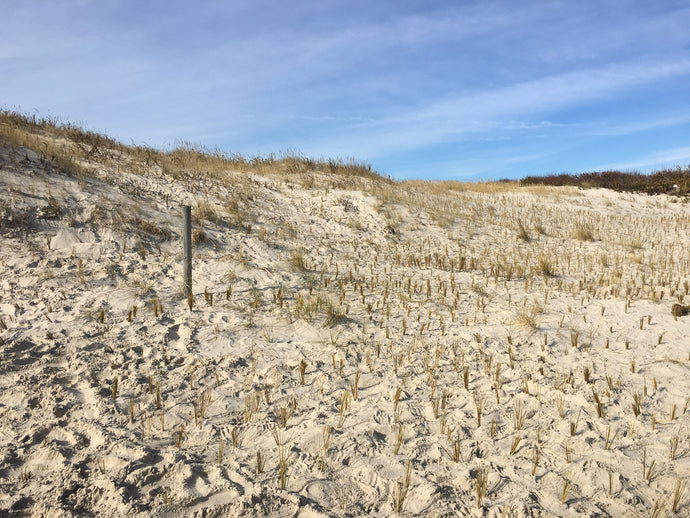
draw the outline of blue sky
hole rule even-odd
[[[167,148],[185,140],[248,155],[295,151],[311,156],[356,158],[395,178],[480,179],[519,178],[527,175],[614,169],[645,171],[690,163],[690,1],[657,0],[543,1],[374,1],[141,1],[77,0],[32,1],[0,0],[0,106],[79,122],[124,141]]]

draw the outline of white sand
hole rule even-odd
[[[668,197],[571,190],[442,193],[339,177],[230,174],[225,184],[132,174],[112,163],[99,168],[99,178],[78,179],[44,172],[35,153],[22,162],[5,149],[0,156],[0,204],[9,215],[34,214],[30,225],[6,221],[0,233],[0,373],[0,514],[39,516],[392,516],[408,462],[412,468],[401,516],[646,516],[659,504],[670,513],[676,481],[690,479],[690,316],[674,319],[670,307],[680,296],[690,305],[690,204]],[[212,207],[219,218],[194,222],[207,236],[194,249],[194,307],[191,312],[182,293],[181,212],[182,203]],[[477,506],[476,476],[486,468],[486,498]],[[690,516],[690,491],[685,489],[676,515]],[[40,219],[41,210],[52,203],[62,212],[57,219]],[[594,241],[576,239],[578,224],[592,229]],[[541,276],[539,259],[554,267],[554,277]],[[518,239],[518,220],[522,221],[532,240]],[[641,415],[633,415],[633,394],[641,396]],[[475,399],[485,402],[478,428]],[[328,304],[341,320],[329,326]],[[524,413],[524,425],[516,431],[516,414]],[[323,448],[325,430],[331,430],[327,452]],[[257,474],[257,451],[266,464]],[[154,315],[154,300],[162,304],[162,314]],[[351,397],[358,372],[358,398]],[[281,490],[281,455],[286,469]],[[351,403],[341,413],[343,394]],[[540,459],[532,476],[535,451]],[[462,380],[468,367],[468,390]]]

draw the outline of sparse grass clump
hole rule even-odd
[[[671,511],[676,514],[680,508],[681,502],[686,485],[686,481],[682,479],[677,479],[672,496],[671,505]]]
[[[303,272],[307,270],[305,258],[306,250],[301,246],[294,249],[291,254],[290,258],[290,262],[296,271]]]
[[[548,277],[553,277],[555,274],[555,267],[552,261],[549,257],[545,255],[541,255],[538,260],[538,265],[539,271],[543,276]]]
[[[394,497],[393,508],[395,513],[399,514],[402,510],[410,485],[411,474],[412,468],[411,463],[408,459],[406,470],[404,478],[396,484],[394,493]]]
[[[575,227],[573,232],[576,239],[580,241],[593,241],[594,239],[593,232],[590,226],[582,223],[578,223]]]
[[[539,317],[543,312],[543,308],[536,303],[529,306],[524,306],[518,310],[516,318],[516,323],[520,326],[527,328],[532,331],[536,331],[539,321]]]
[[[570,492],[573,480],[573,472],[567,472],[564,477],[564,481],[561,496],[561,503],[565,503],[567,499]]]
[[[324,325],[331,328],[345,323],[348,319],[344,311],[340,306],[330,302],[326,304],[326,319]]]
[[[488,481],[488,468],[484,467],[476,471],[474,481],[475,488],[477,500],[477,508],[482,508],[484,503],[484,499],[486,498]]]
[[[517,237],[521,240],[526,242],[530,242],[531,238],[526,228],[521,220],[518,221]]]

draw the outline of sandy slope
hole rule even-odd
[[[400,185],[378,186],[313,174],[310,178],[229,174],[226,183],[167,178],[153,168],[143,177],[108,163],[94,177],[76,178],[46,171],[39,154],[4,150],[0,159],[0,200],[5,216],[0,233],[0,512],[19,515],[274,516],[391,516],[399,504],[401,515],[646,516],[660,503],[670,512],[676,481],[690,478],[690,317],[673,318],[670,308],[681,297],[688,303],[690,205],[670,198],[591,191],[422,193]],[[195,205],[195,230],[204,229],[194,251],[194,306],[191,312],[181,292],[180,204]],[[477,484],[486,473],[486,498],[477,506]],[[687,489],[678,506],[678,516],[690,514]],[[594,240],[577,239],[577,229],[591,229]],[[531,239],[519,239],[518,220],[523,223]],[[635,393],[641,398],[640,415],[632,412]],[[544,263],[552,264],[554,276],[543,276]],[[478,427],[476,402],[484,404]],[[257,455],[265,464],[257,473]]]

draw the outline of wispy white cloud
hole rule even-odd
[[[600,165],[597,170],[639,170],[645,172],[670,167],[684,166],[690,164],[690,147],[676,147],[674,148],[660,150],[634,160],[613,162]]]
[[[577,64],[619,60],[628,57],[664,54],[669,57],[690,44],[690,34],[686,29],[690,14],[690,8],[685,2],[671,3],[662,1],[645,3],[624,1],[614,3],[604,2],[558,3],[551,4],[555,9],[546,14],[537,23],[538,31],[533,31],[534,24],[526,27],[534,36],[525,40],[524,52],[534,53],[535,59],[548,64],[568,67]]]
[[[669,62],[626,63],[585,70],[580,70],[536,79],[487,92],[483,92],[432,104],[408,118],[420,121],[454,117],[484,120],[505,117],[515,114],[536,113],[559,110],[588,103],[637,86],[648,84],[674,77],[690,74],[690,55],[681,60]]]
[[[403,113],[394,113],[371,122],[349,126],[347,133],[335,136],[335,140],[352,148],[365,150],[369,156],[407,149],[411,147],[428,146],[465,138],[473,134],[521,129],[541,129],[553,123],[540,121],[539,117],[597,102],[615,96],[623,96],[633,89],[666,80],[690,75],[690,56],[679,61],[616,64],[599,68],[569,72],[541,78],[488,91],[452,97]],[[536,121],[515,122],[516,117],[538,117]],[[328,146],[328,138],[317,141],[319,145]]]
[[[584,125],[584,129],[591,137],[602,136],[624,136],[657,129],[682,125],[690,122],[690,112],[682,113],[651,118],[642,120],[626,121],[594,122],[596,123]]]

